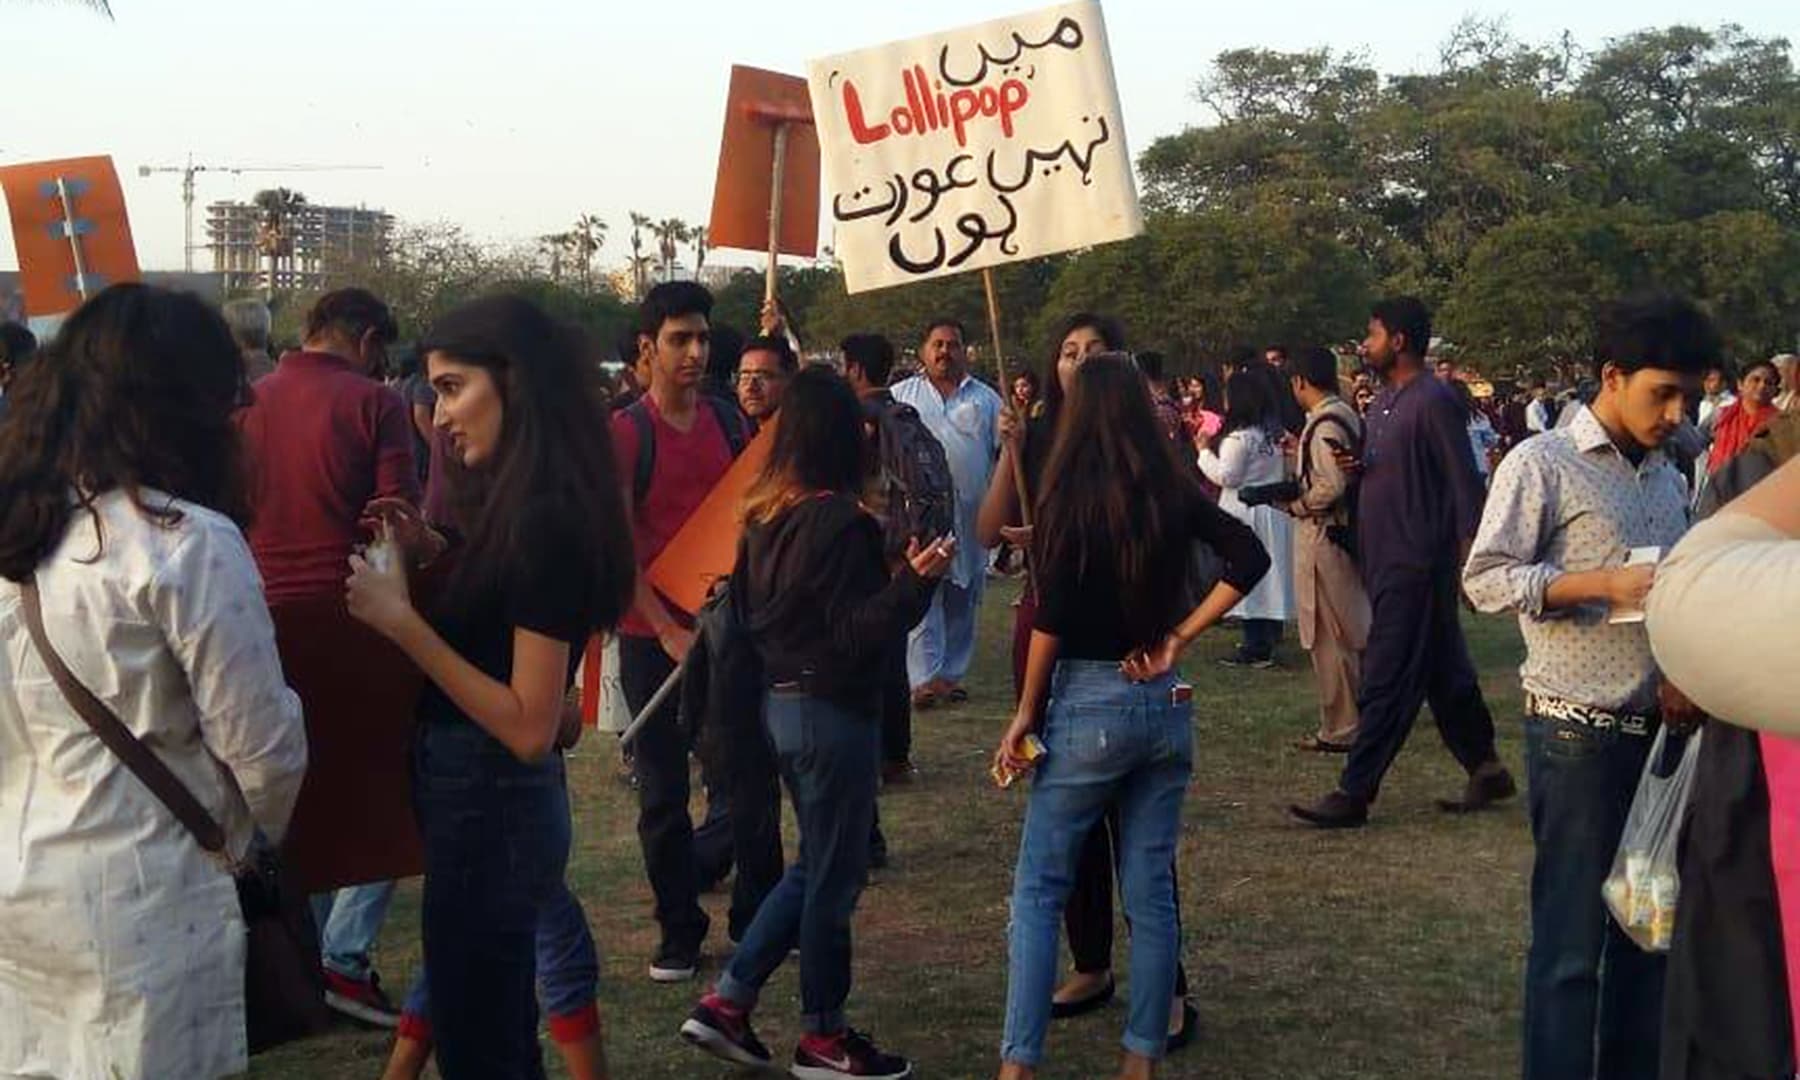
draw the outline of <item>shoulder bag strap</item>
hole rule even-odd
[[[92,731],[190,832],[203,849],[214,854],[225,849],[225,831],[167,766],[73,675],[49,641],[43,623],[40,596],[34,576],[20,584],[25,616],[31,639],[63,696]]]

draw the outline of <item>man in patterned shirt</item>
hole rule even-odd
[[[1532,936],[1527,959],[1523,1055],[1525,1080],[1597,1077],[1652,1080],[1657,1074],[1664,960],[1637,948],[1608,918],[1601,895],[1657,725],[1683,731],[1699,719],[1689,702],[1659,677],[1642,621],[1620,621],[1626,613],[1641,612],[1654,576],[1653,558],[1667,553],[1688,528],[1686,483],[1659,448],[1683,421],[1685,402],[1719,352],[1719,340],[1707,317],[1685,300],[1655,295],[1616,303],[1601,317],[1595,363],[1600,388],[1591,405],[1575,404],[1571,423],[1524,442],[1501,463],[1462,577],[1469,600],[1483,612],[1517,611],[1528,654],[1520,671],[1526,698],[1526,745],[1530,819],[1536,849],[1530,896]]]

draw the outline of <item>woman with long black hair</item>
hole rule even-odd
[[[1008,455],[1016,455],[1022,460],[1028,499],[1044,490],[1047,464],[1079,369],[1089,356],[1125,349],[1125,332],[1117,320],[1085,311],[1071,316],[1060,325],[1053,354],[1053,371],[1041,412],[1022,425],[1015,415],[1003,417],[1003,458],[986,495],[978,522],[978,539],[985,544],[1002,535],[1011,536],[1022,548],[1030,549],[1032,530],[1025,528]],[[1051,1012],[1055,1020],[1079,1017],[1111,1003],[1117,989],[1113,975],[1114,927],[1113,882],[1117,868],[1114,838],[1118,824],[1117,808],[1110,808],[1092,830],[1082,850],[1063,916],[1074,971],[1055,993]],[[1016,697],[1022,692],[1028,647],[1037,612],[1035,581],[1029,578],[1014,615],[1013,670]],[[1194,1031],[1186,968],[1178,963],[1168,1049],[1179,1050],[1191,1041]]]
[[[750,1016],[763,986],[797,945],[800,956],[800,993],[805,1033],[795,1050],[791,1074],[804,1080],[908,1077],[912,1066],[848,1026],[844,1008],[851,984],[851,919],[866,876],[879,774],[882,670],[899,635],[922,617],[955,552],[951,537],[912,543],[898,572],[890,576],[879,524],[859,503],[869,472],[862,409],[848,383],[826,368],[803,369],[789,384],[768,460],[746,497],[744,535],[730,587],[765,667],[764,717],[799,824],[801,852],[763,904],[713,991],[703,997],[680,1030],[684,1040],[738,1065],[768,1067],[772,1057],[751,1029]]]
[[[1191,692],[1173,671],[1186,645],[1239,601],[1268,568],[1268,557],[1249,530],[1207,501],[1155,419],[1142,375],[1125,354],[1101,354],[1082,363],[1051,453],[1037,507],[1033,552],[1040,596],[1020,701],[995,754],[996,769],[1015,774],[1035,770],[1014,883],[1006,1028],[1002,1046],[1001,1080],[1029,1080],[1042,1057],[1057,969],[1056,923],[1084,843],[1109,806],[1118,806],[1120,879],[1131,935],[1132,998],[1120,1077],[1149,1078],[1165,1050],[1179,950],[1173,871],[1184,791],[1192,771]],[[1206,542],[1225,563],[1221,579],[1192,605],[1192,546]],[[1023,748],[1024,738],[1040,725],[1047,752],[1035,763]]]
[[[414,608],[400,561],[353,557],[347,595],[351,613],[394,641],[426,674],[415,763],[415,795],[426,852],[423,927],[432,1023],[440,1072],[447,1078],[538,1078],[544,1075],[537,1039],[534,944],[541,912],[560,896],[570,840],[569,810],[561,755],[554,751],[566,692],[588,636],[614,625],[633,595],[633,552],[595,374],[576,335],[523,299],[501,296],[471,302],[441,319],[419,345],[438,401],[434,420],[454,448],[447,475],[462,543],[442,599],[426,613]],[[380,502],[370,509],[390,526],[401,549],[414,556],[442,549],[442,541],[407,507]]]

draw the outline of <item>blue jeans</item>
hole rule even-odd
[[[1612,921],[1602,899],[1602,885],[1609,872],[1653,738],[1532,716],[1525,721],[1529,813],[1535,848],[1530,891],[1531,935],[1526,967],[1523,1076],[1528,1080],[1655,1080],[1658,1070],[1665,958],[1640,950]]]
[[[332,972],[357,981],[368,978],[372,970],[370,952],[379,934],[395,891],[395,882],[389,881],[349,887],[312,896],[311,901],[315,925],[320,931],[323,966]]]
[[[947,580],[940,582],[925,616],[909,635],[906,658],[910,687],[916,689],[936,678],[959,684],[966,676],[973,660],[977,617],[985,585],[985,575],[978,575],[969,588],[962,588]]]
[[[880,719],[798,691],[769,690],[765,715],[781,772],[796,812],[800,836],[799,854],[760,908],[717,986],[718,995],[747,1010],[754,1007],[762,987],[798,943],[803,1024],[808,1033],[828,1035],[846,1028],[844,1005],[851,986],[851,921],[866,875],[879,774]]]
[[[431,1011],[440,1073],[448,1080],[540,1080],[545,1075],[538,1043],[535,948],[540,914],[562,892],[570,839],[569,809],[560,754],[534,764],[523,763],[471,722],[423,724],[415,754],[415,794],[426,858],[422,921]]]
[[[1173,872],[1182,803],[1193,765],[1192,705],[1174,701],[1174,674],[1142,684],[1129,683],[1114,662],[1062,661],[1056,667],[1042,735],[1048,751],[1036,769],[1022,835],[1011,904],[1010,965],[1002,1060],[1035,1067],[1042,1059],[1058,965],[1058,928],[1084,842],[1110,804],[1119,811],[1118,860],[1124,907],[1130,926],[1130,1008],[1122,1046],[1131,1053],[1157,1060],[1164,1054],[1180,949]]]
[[[584,910],[575,895],[564,884],[540,913],[535,935],[535,957],[539,998],[546,1013],[552,1017],[570,1016],[596,1002],[599,976],[599,956]],[[406,1015],[431,1020],[428,974],[422,967],[406,999],[403,1010]]]

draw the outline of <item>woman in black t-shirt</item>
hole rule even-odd
[[[1250,531],[1206,500],[1154,417],[1144,379],[1127,355],[1102,353],[1081,364],[1045,470],[1032,546],[1039,601],[1018,708],[995,753],[995,768],[1015,774],[1035,769],[1014,884],[1002,1080],[1027,1080],[1041,1061],[1057,971],[1057,923],[1084,840],[1109,807],[1117,805],[1121,889],[1133,937],[1130,1008],[1121,1078],[1148,1078],[1165,1052],[1179,948],[1173,869],[1183,794],[1192,771],[1191,692],[1172,670],[1190,641],[1227,612],[1268,568],[1268,557]],[[1191,551],[1196,541],[1208,544],[1225,562],[1221,579],[1195,603]],[[1041,725],[1047,752],[1035,764],[1022,749],[1023,738]]]
[[[504,1080],[544,1076],[537,1040],[533,944],[540,911],[560,893],[570,840],[569,809],[557,740],[565,693],[589,635],[614,625],[632,596],[634,560],[604,412],[578,336],[521,298],[493,297],[466,305],[443,318],[419,346],[438,399],[435,421],[455,449],[447,472],[462,544],[442,598],[428,613],[414,609],[401,560],[353,558],[347,599],[351,613],[397,643],[429,680],[420,702],[413,790],[427,856],[422,923],[439,1072],[448,1079]],[[370,508],[392,529],[399,549],[415,558],[441,553],[446,543],[410,507],[383,501]]]
[[[1040,413],[1023,422],[1012,412],[1002,418],[1002,458],[985,497],[977,523],[978,540],[987,546],[1004,537],[1029,550],[1032,531],[1024,526],[1010,459],[1016,455],[1021,460],[1028,497],[1034,500],[1044,489],[1047,463],[1079,369],[1090,356],[1126,348],[1123,327],[1109,316],[1083,312],[1071,316],[1061,324],[1052,354],[1052,371]],[[1108,1004],[1114,995],[1113,961],[1114,931],[1113,881],[1116,865],[1113,837],[1119,825],[1116,807],[1095,824],[1084,844],[1063,914],[1074,972],[1056,991],[1051,1015],[1058,1019],[1075,1018]],[[1038,588],[1030,579],[1016,607],[1012,652],[1015,698],[1022,692],[1029,641],[1038,611]],[[1184,967],[1177,966],[1175,1017],[1182,1022],[1170,1035],[1169,1049],[1179,1049],[1190,1043],[1195,1029],[1187,1022],[1189,985]]]

